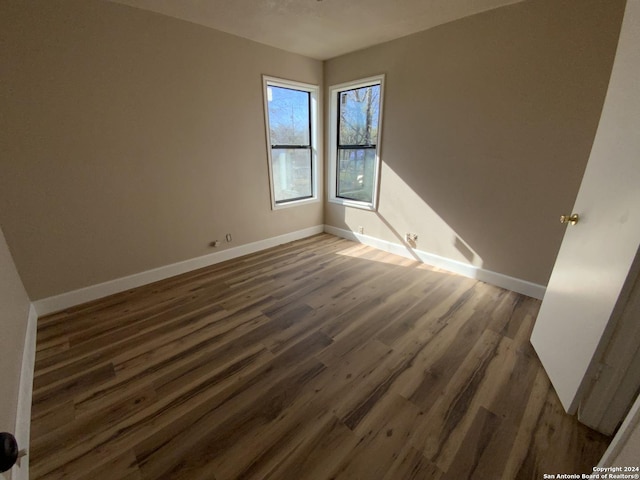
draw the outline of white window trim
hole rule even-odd
[[[263,75],[263,95],[268,163],[270,187],[271,206],[272,210],[277,210],[302,205],[319,201],[318,162],[318,145],[320,140],[318,127],[319,123],[319,86],[310,84]],[[310,93],[311,149],[312,197],[280,203],[276,203],[275,194],[273,172],[271,140],[268,107],[268,97],[267,88],[270,86],[295,89]]]
[[[381,160],[380,159],[381,143],[383,123],[384,88],[385,74],[375,76],[335,85],[329,87],[330,105],[330,128],[328,152],[329,152],[328,201],[346,206],[369,210],[373,211],[377,210],[379,193]],[[337,146],[338,134],[337,130],[338,118],[338,93],[342,91],[365,87],[373,84],[380,84],[380,103],[379,108],[378,131],[376,145],[376,160],[374,172],[374,177],[372,197],[372,202],[365,202],[341,198],[336,196],[337,166]]]

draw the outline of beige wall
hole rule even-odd
[[[559,216],[572,208],[597,127],[615,51],[625,1],[621,0],[538,0],[515,4],[456,21],[436,28],[325,62],[325,82],[327,86],[385,72],[386,79],[381,158],[383,162],[378,213],[326,204],[325,224],[355,231],[362,225],[365,234],[398,243],[407,231],[419,234],[418,249],[540,284],[547,283],[565,228],[558,223]]]
[[[324,64],[182,21],[112,3],[95,0],[36,1],[0,3],[2,78],[0,114],[0,221],[28,294],[36,300],[213,252],[208,243],[231,232],[235,241],[221,248],[248,243],[323,223],[354,230],[363,225],[365,234],[398,243],[406,231],[419,234],[418,249],[545,285],[564,231],[556,218],[571,209],[596,129],[610,71],[624,4],[623,0],[542,0],[520,3],[464,19],[324,63],[325,85],[386,72],[380,209],[375,213],[329,204],[320,203],[276,211],[270,209],[261,84],[261,73],[321,85]]]
[[[0,114],[0,221],[28,294],[35,300],[213,252],[208,243],[231,232],[234,241],[221,247],[235,246],[322,224],[322,202],[271,212],[268,180],[261,75],[265,74],[321,85],[323,63],[185,22],[108,2],[93,0],[43,0],[0,3],[2,78]]]
[[[0,367],[2,372],[0,394],[0,431],[15,433],[16,416],[18,405],[18,396],[27,323],[29,314],[30,302],[16,269],[1,229],[0,230],[0,353]]]

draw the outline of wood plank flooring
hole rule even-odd
[[[334,237],[322,234],[89,303],[39,320],[30,455],[31,479],[117,480],[152,479],[326,479],[399,480],[410,479],[542,479],[544,473],[590,473],[610,441],[566,416],[528,340],[540,301]]]

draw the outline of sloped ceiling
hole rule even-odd
[[[115,2],[181,19],[253,40],[268,45],[317,59],[324,60],[417,32],[470,15],[518,2],[523,0],[109,0]]]

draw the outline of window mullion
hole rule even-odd
[[[311,149],[311,145],[282,145],[276,144],[278,145],[271,145],[271,148],[276,149]]]
[[[340,149],[349,150],[370,149],[376,149],[378,145],[338,145],[339,150]]]

